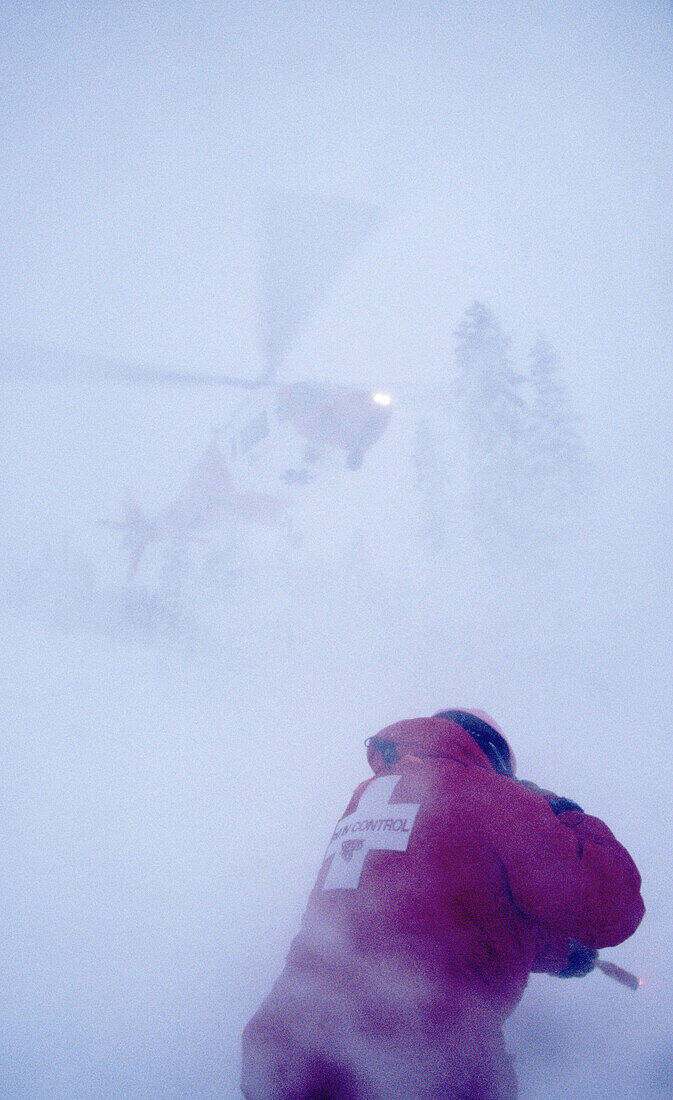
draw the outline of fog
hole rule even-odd
[[[644,979],[636,995],[597,972],[577,981],[535,975],[506,1029],[523,1100],[554,1094],[576,1099],[667,1096],[673,1081],[670,842],[671,586],[668,552],[671,528],[673,165],[673,10],[664,0],[288,3],[1,5],[0,379],[3,407],[0,555],[1,696],[5,718],[2,788],[2,1097],[18,1099],[238,1097],[240,1032],[279,972],[334,825],[368,768],[362,741],[390,722],[451,707],[483,707],[501,724],[516,754],[519,774],[570,797],[607,822],[641,868],[647,915],[632,940],[603,954]],[[272,414],[276,390],[184,384],[198,372],[256,379],[271,365],[278,385],[306,382],[371,389],[391,396],[390,422],[355,470],[335,447],[307,461],[288,421],[240,460],[227,447],[264,407]],[[134,569],[129,561],[135,517],[167,515],[210,440],[218,439],[238,492],[274,495],[292,522],[223,522],[149,542]],[[466,333],[477,302],[501,341],[512,399],[492,406],[462,368],[479,335]],[[555,357],[559,416],[551,445],[533,432],[537,393],[530,353],[542,338]],[[177,383],[138,381],[138,370],[180,373]],[[523,417],[509,432],[496,408]]]

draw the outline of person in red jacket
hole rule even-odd
[[[644,913],[637,867],[603,822],[584,813],[576,804],[515,780],[515,760],[501,731],[484,712],[455,710],[392,724],[367,742],[367,757],[375,775],[356,789],[328,844],[323,863],[281,976],[243,1033],[242,1093],[249,1100],[511,1100],[516,1096],[516,1080],[504,1044],[501,1025],[520,1000],[531,970],[578,976],[591,970],[598,949],[620,943],[635,931]]]

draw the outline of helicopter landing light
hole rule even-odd
[[[371,395],[374,403],[382,407],[387,407],[391,405],[392,400],[391,396],[385,393],[380,392],[376,392]]]

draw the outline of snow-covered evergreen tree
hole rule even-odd
[[[456,384],[459,410],[463,421],[470,471],[471,500],[477,540],[488,550],[505,541],[516,541],[519,536],[525,492],[525,443],[528,420],[525,378],[514,370],[510,360],[510,343],[492,313],[481,303],[475,301],[467,311],[456,333],[459,340],[456,353],[457,373]]]

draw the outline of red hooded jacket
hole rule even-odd
[[[271,995],[245,1032],[244,1092],[251,1100],[312,1095],[301,1073],[324,1074],[331,1061],[355,1085],[324,1091],[325,1097],[389,1096],[371,1077],[372,1051],[384,1050],[390,1096],[401,1086],[390,1083],[396,1057],[417,1064],[409,1052],[432,1049],[432,1059],[416,1087],[402,1096],[513,1097],[515,1088],[502,1066],[506,1060],[499,1028],[521,998],[531,969],[564,970],[569,939],[594,949],[616,945],[634,933],[644,913],[638,872],[631,858],[602,821],[575,810],[555,815],[543,796],[496,772],[468,732],[453,722],[435,717],[396,722],[377,736],[395,743],[401,759],[387,767],[377,748],[367,750],[375,775],[357,788],[334,832],[285,968]],[[361,1072],[370,1073],[368,1085],[357,1086]]]

